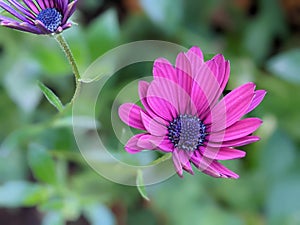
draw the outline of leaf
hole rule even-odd
[[[65,225],[65,222],[63,217],[61,213],[57,212],[50,212],[46,214],[43,219],[42,224],[43,225]]]
[[[117,14],[115,10],[108,10],[100,16],[93,21],[89,26],[87,30],[87,37],[89,48],[91,53],[92,59],[95,59],[101,55],[114,47],[116,47],[119,42],[120,36],[120,31]]]
[[[45,74],[52,76],[65,76],[70,74],[71,70],[70,66],[65,56],[58,45],[53,38],[46,36],[39,36],[38,38],[29,36],[26,36],[26,44],[28,49],[30,49],[30,58],[34,59],[42,68]]]
[[[91,225],[112,225],[116,224],[115,218],[113,214],[105,205],[100,204],[97,204],[93,205],[89,205],[89,206],[85,208],[84,212],[85,218],[89,221]]]
[[[300,54],[300,49],[298,48],[299,49],[294,49],[280,54],[270,59],[267,63],[267,70],[277,76],[287,81],[294,83],[300,83],[300,74],[299,70]]]
[[[47,199],[49,195],[49,191],[48,188],[35,184],[23,181],[11,181],[6,183],[0,187],[0,207],[13,207],[32,206],[37,204]]]
[[[32,171],[35,178],[40,181],[43,182],[51,184],[56,184],[57,181],[56,174],[55,164],[51,156],[48,151],[41,146],[35,144],[31,144],[29,148],[30,148],[28,152],[28,159],[29,165]]]
[[[300,178],[298,174],[294,176],[290,176],[287,178],[282,177],[282,179],[274,185],[273,185],[271,190],[269,191],[267,199],[266,204],[268,223],[269,224],[279,225],[284,224],[288,225],[299,224],[300,221],[299,216],[300,203],[299,199],[300,193]]]
[[[137,175],[136,183],[137,187],[138,190],[141,195],[145,200],[150,201],[150,199],[148,198],[144,184],[143,178],[143,174],[141,170],[138,170]]]
[[[174,32],[178,27],[181,21],[183,14],[183,1],[181,0],[165,0],[155,1],[155,2],[151,0],[141,0],[140,2],[142,7],[145,11],[152,21],[165,30],[172,32]],[[172,10],[172,13],[170,13],[170,10]]]
[[[60,100],[55,94],[54,92],[47,87],[42,83],[38,81],[38,85],[43,93],[44,95],[47,99],[59,112],[63,111],[64,107]]]
[[[278,177],[283,176],[293,171],[293,166],[296,162],[295,163],[296,153],[297,149],[290,137],[287,134],[280,130],[277,130],[271,137],[268,141],[267,145],[262,149],[261,154],[262,154],[261,159],[261,165],[263,173],[270,179],[278,179]]]
[[[69,116],[71,117],[66,117],[55,120],[53,124],[53,127],[59,127],[57,128],[66,127],[75,127],[87,129],[99,128],[100,126],[100,122],[95,120],[95,118],[87,116]]]
[[[172,155],[172,153],[167,153],[165,154],[159,158],[150,163],[149,165],[156,165],[163,162],[171,159]]]
[[[29,113],[33,111],[36,107],[40,100],[41,95],[38,89],[35,84],[36,80],[40,74],[40,68],[38,64],[34,61],[24,57],[16,60],[11,69],[5,74],[4,83],[6,89],[8,93],[11,98],[24,112]]]

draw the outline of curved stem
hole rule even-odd
[[[75,85],[76,85],[74,94],[70,102],[71,103],[73,103],[80,91],[81,86],[80,75],[76,62],[76,61],[68,44],[62,35],[59,34],[55,36],[56,41],[58,42],[61,48],[65,54],[72,68],[75,78]]]

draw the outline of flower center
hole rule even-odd
[[[36,19],[41,21],[50,32],[55,32],[57,28],[61,25],[62,21],[62,16],[60,12],[59,12],[54,8],[48,8],[41,11],[36,18]]]
[[[203,146],[204,140],[205,142],[206,132],[205,134],[206,127],[203,123],[198,117],[190,115],[180,115],[171,122],[170,123],[168,127],[168,134],[169,140],[173,143],[174,147],[176,147],[179,149],[187,151],[192,151],[196,150],[199,146]]]

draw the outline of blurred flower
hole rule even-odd
[[[119,109],[119,117],[129,126],[146,132],[132,136],[124,148],[130,153],[137,153],[145,149],[150,150],[158,150],[168,153],[172,153],[172,157],[175,168],[179,176],[183,176],[183,170],[193,174],[192,163],[200,170],[213,177],[238,178],[239,176],[222,165],[218,160],[227,160],[244,157],[246,152],[232,148],[259,141],[259,137],[250,135],[263,123],[259,118],[252,118],[240,119],[246,114],[258,106],[266,94],[264,90],[255,90],[254,83],[248,83],[237,88],[221,99],[219,99],[229,79],[230,66],[221,54],[204,63],[202,51],[197,47],[193,47],[186,53],[180,53],[176,60],[176,67],[172,66],[170,62],[165,59],[157,59],[154,64],[153,72],[154,80],[149,83],[142,80],[139,84],[139,95],[144,108],[132,103],[124,103]]]
[[[17,0],[0,0],[0,7],[16,18],[5,17],[7,16],[0,15],[0,24],[4,26],[19,30],[36,34],[46,34],[59,33],[66,29],[70,28],[72,24],[68,20],[74,12],[76,8],[77,0],[72,1],[70,4],[68,0],[22,0],[22,2],[18,2]]]

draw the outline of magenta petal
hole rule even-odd
[[[182,150],[174,150],[177,151],[178,155],[179,158],[183,169],[187,171],[188,172],[193,175],[194,173],[192,169],[192,167],[190,163],[190,158],[192,153],[189,153]]]
[[[218,96],[220,86],[218,82],[213,74],[211,70],[207,65],[203,63],[198,69],[198,71],[194,79],[193,85],[191,93],[191,99],[193,103],[196,106],[199,117],[204,117],[203,113],[207,111],[216,97],[217,94]]]
[[[190,62],[184,53],[179,53],[176,59],[176,71],[177,75],[178,83],[186,92],[186,93],[190,94],[192,88],[193,78],[192,71],[191,67]]]
[[[214,169],[210,166],[214,161],[215,160],[208,159],[204,157],[198,152],[194,152],[194,155],[192,155],[191,160],[192,163],[202,172],[208,175],[213,177],[217,177],[217,178],[221,176],[221,175],[218,171]]]
[[[31,9],[34,13],[39,14],[39,10],[40,11],[37,7],[35,3],[36,2],[34,2],[31,0],[23,0],[23,1],[29,9]]]
[[[219,148],[215,148],[207,146],[203,151],[203,155],[208,158],[215,160],[228,160],[240,158],[244,157],[246,154],[246,152],[239,150],[238,150],[231,148],[225,147]]]
[[[142,122],[141,116],[140,114],[143,110],[138,106],[132,103],[125,103],[119,107],[119,116],[123,122],[127,124],[127,125],[138,129],[145,130],[145,128]]]
[[[145,113],[141,112],[141,116],[144,126],[149,133],[155,136],[163,136],[167,134],[167,128]]]
[[[141,147],[141,148],[150,150],[157,149],[158,149],[158,146],[162,144],[164,140],[164,137],[153,136],[153,135],[148,134],[144,134],[144,135],[140,137],[137,143],[137,146]]]
[[[157,78],[151,83],[148,89],[147,96],[147,101],[149,105],[156,114],[160,117],[166,120],[170,121],[178,116],[180,108],[180,103],[178,102],[177,93],[179,90],[179,86],[175,83],[167,79],[161,78]]]
[[[224,166],[220,163],[216,161],[215,161],[210,165],[212,169],[219,171],[219,172],[221,175],[221,177],[226,178],[231,178],[235,179],[239,178],[239,175],[230,170]]]
[[[207,144],[208,146],[217,148],[222,147],[237,147],[242,146],[255,142],[259,141],[261,139],[257,136],[247,136],[238,139],[227,141],[217,143],[215,142],[207,142]]]
[[[152,110],[147,101],[147,93],[150,83],[149,83],[145,81],[139,81],[138,86],[139,95],[141,102],[143,105],[146,111],[150,116],[155,117],[156,115]]]
[[[193,76],[191,67],[190,63],[188,59],[184,53],[179,53],[176,59],[176,68],[177,78],[178,84],[182,90],[183,91],[178,91],[178,98],[180,103],[181,101],[183,107],[181,111],[185,111],[185,113],[189,113],[194,114],[191,110],[189,105],[190,101],[190,97],[189,96],[188,99],[189,99],[187,102],[187,95],[190,96],[190,94],[192,90],[193,80]],[[194,111],[196,111],[196,106],[195,109]]]
[[[261,103],[267,92],[264,90],[257,90],[256,92],[255,90],[255,95],[247,111],[246,110],[246,114],[250,112],[254,109]]]
[[[192,76],[195,76],[197,74],[198,70],[203,63],[203,54],[200,48],[196,46],[194,46],[185,54],[187,57],[189,59],[192,71]]]
[[[262,120],[258,118],[247,118],[242,120],[235,123],[229,127],[224,130],[216,132],[217,133],[211,133],[208,138],[209,141],[214,142],[219,142],[228,141],[241,138],[251,134],[262,124]]]
[[[183,176],[183,170],[180,159],[178,155],[178,154],[177,150],[175,150],[172,155],[172,157],[175,169],[178,175],[181,177]]]
[[[153,68],[153,73],[154,79],[159,78],[164,78],[175,82],[176,84],[177,82],[177,76],[176,71],[172,64],[167,60],[163,58],[160,58],[155,60]]]
[[[144,107],[146,112],[153,118],[155,118],[155,120],[161,124],[166,125],[168,125],[168,123],[167,121],[162,119],[159,117],[157,117],[157,114],[155,114],[149,105],[147,101],[147,95],[148,89],[150,84],[148,82],[144,81],[140,81],[139,84],[139,93],[140,99]]]
[[[212,124],[211,128],[211,132],[219,131],[226,128],[230,126],[237,121],[244,115],[250,104],[254,94],[254,90],[255,86],[253,83],[248,83],[235,89],[224,97],[212,110],[211,112],[204,121],[207,124]]]
[[[145,134],[138,134],[134,136],[129,139],[124,148],[125,148],[125,149],[128,153],[133,154],[140,152],[144,149],[142,148],[137,146],[137,143],[140,137],[141,137]]]
[[[228,81],[230,73],[230,66],[229,62],[225,60],[223,55],[219,54],[212,59],[217,65],[218,69],[218,73],[214,73],[214,74],[220,85],[220,89],[222,93]]]
[[[66,11],[62,22],[63,24],[67,22],[68,18],[72,16],[71,15],[75,12],[77,3],[77,0],[72,1],[74,2],[69,3],[68,7],[67,5],[67,9]]]

